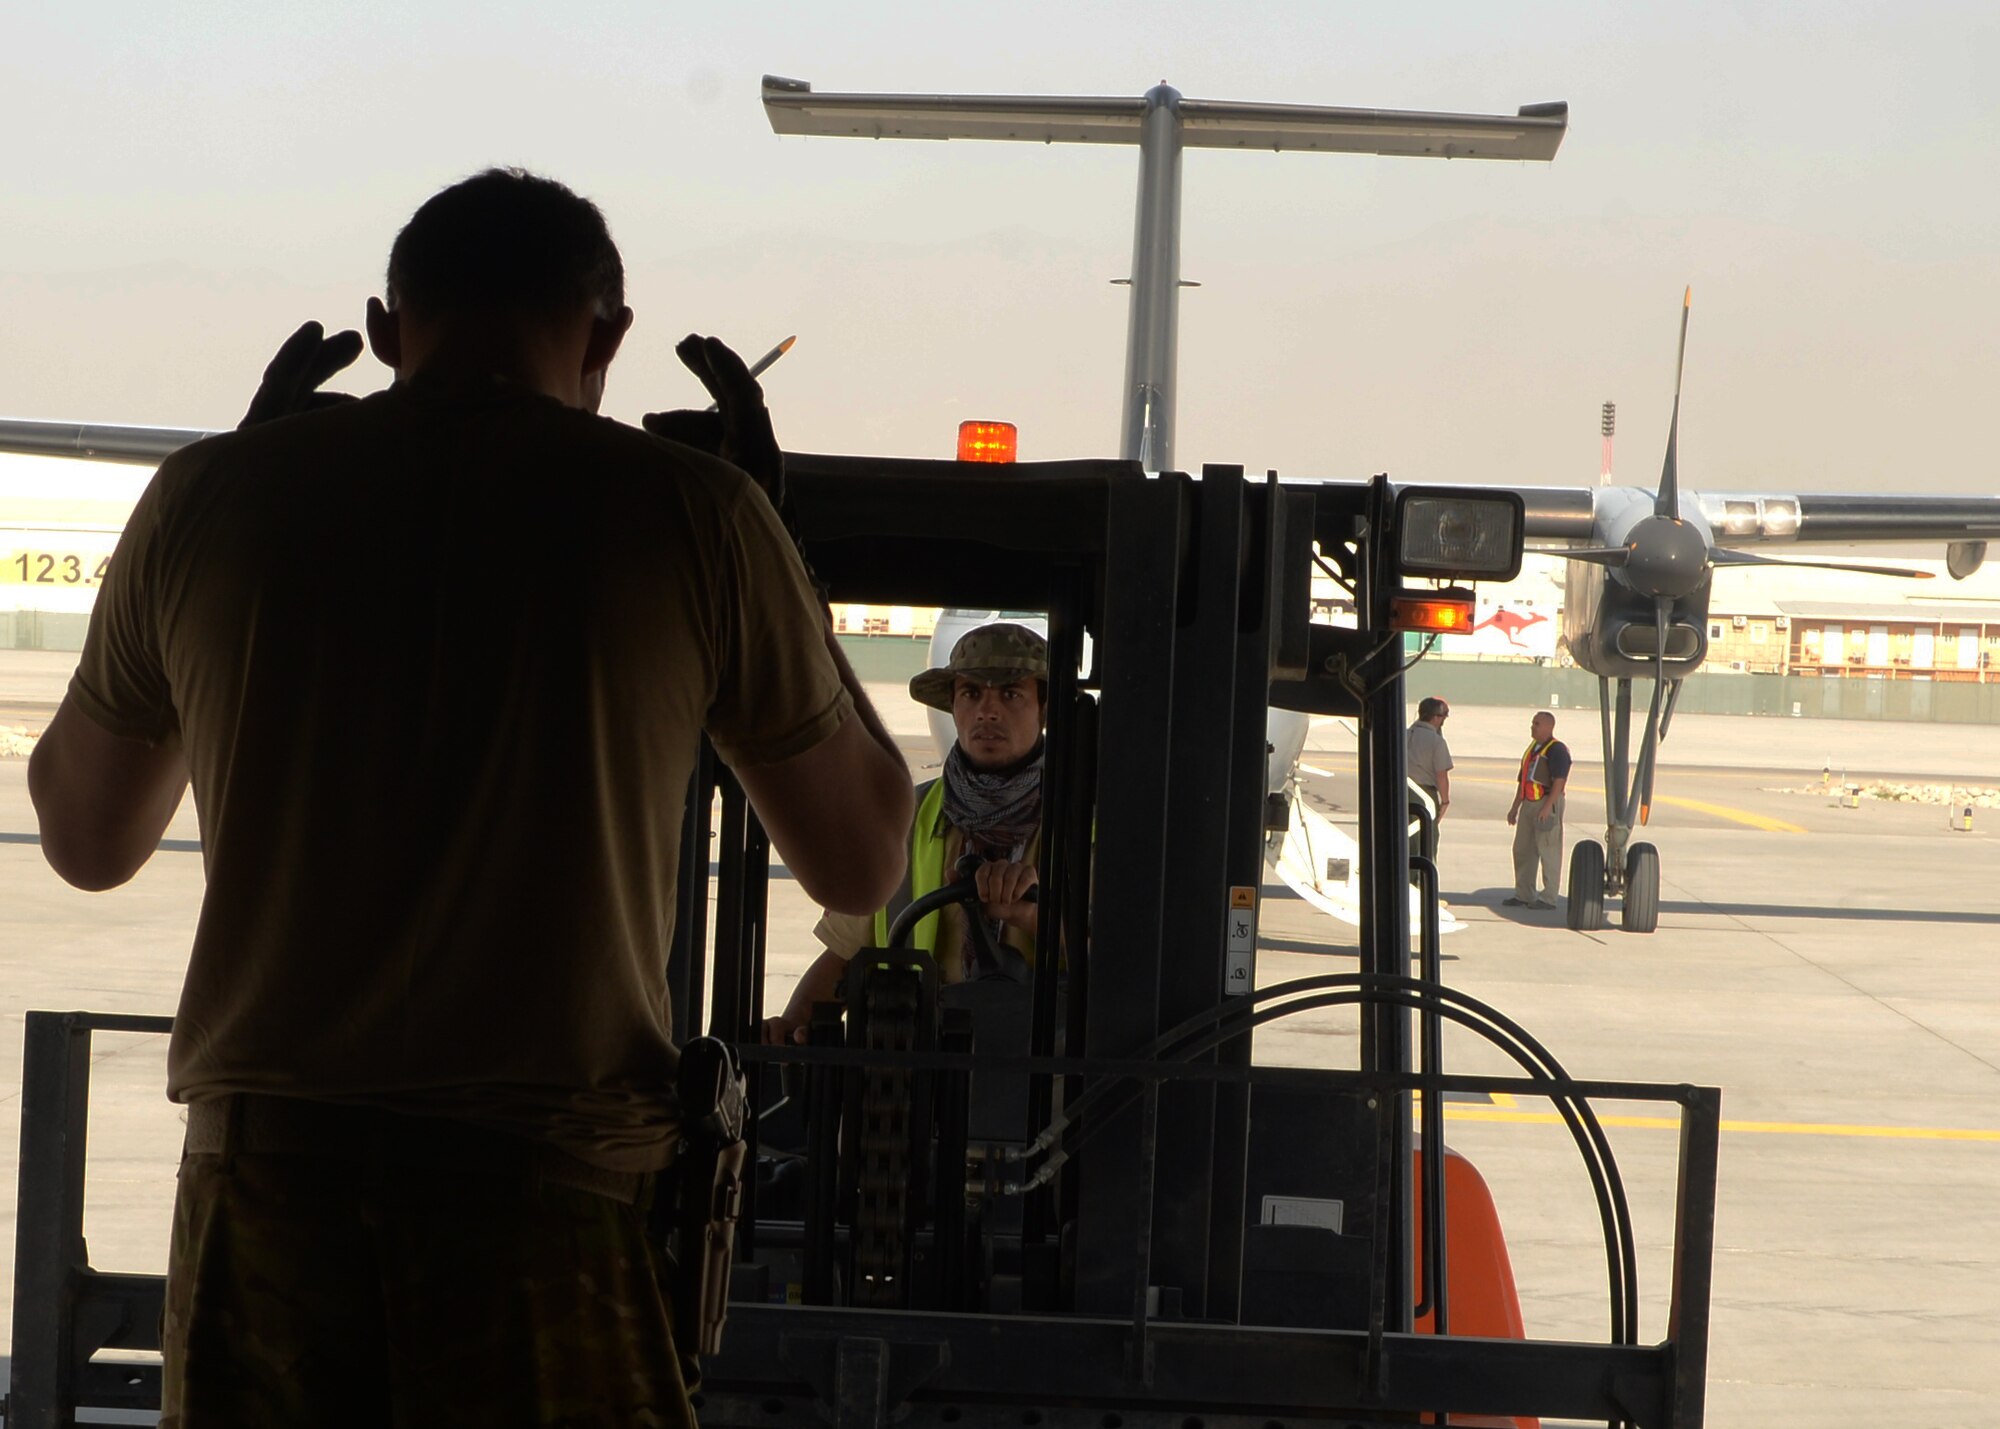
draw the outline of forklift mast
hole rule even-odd
[[[737,788],[718,770],[720,896],[706,970],[693,882],[672,969],[677,1008],[692,1020],[711,977],[707,1031],[741,1041],[764,1107],[796,1088],[799,1196],[767,1174],[753,1190],[724,1351],[705,1365],[700,1412],[705,1424],[1139,1424],[1403,1423],[1446,1412],[1688,1426],[1701,1423],[1717,1099],[1702,1089],[1578,1083],[1503,1015],[1441,985],[1434,866],[1410,855],[1398,600],[1420,577],[1509,578],[1519,568],[1521,517],[1509,494],[1364,482],[1281,483],[1225,466],[1148,477],[1135,463],[972,464],[799,456],[787,460],[812,562],[840,601],[1046,611],[1051,650],[1038,948],[1027,988],[944,988],[921,953],[868,949],[852,965],[843,1009],[822,1008],[807,1048],[760,1048],[764,844]],[[1562,1345],[1450,1335],[1445,1178],[1441,1116],[1445,1094],[1489,1088],[1553,1099],[1573,1128],[1605,1218],[1612,1344]],[[1362,901],[1358,971],[1260,987],[1254,960],[1267,818],[1267,708],[1345,718],[1357,730]],[[1673,1325],[1665,1342],[1639,1345],[1629,1213],[1590,1095],[1678,1102],[1685,1130]],[[1358,1064],[1344,1068],[1262,1067],[1252,1058],[1257,1025],[1323,1005],[1358,1009]],[[1440,1051],[1445,1021],[1496,1041],[1523,1067],[1522,1079],[1447,1076]],[[1353,628],[1311,623],[1314,568],[1331,570],[1354,598]],[[1262,1223],[1271,1199],[1336,1208],[1341,1227]],[[704,866],[706,820],[691,815],[690,868]]]

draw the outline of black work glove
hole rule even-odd
[[[784,513],[787,506],[782,452],[776,439],[760,386],[738,354],[717,338],[691,334],[677,344],[676,353],[714,399],[716,411],[679,410],[645,415],[642,422],[647,431],[717,455],[747,473],[764,491],[774,507]]]
[[[334,374],[354,363],[365,346],[359,331],[347,330],[326,338],[322,324],[308,320],[285,342],[267,365],[262,382],[238,428],[245,428],[286,416],[327,408],[356,399],[350,393],[320,393],[317,389]]]
[[[807,560],[785,480],[784,462],[760,386],[739,355],[717,338],[691,334],[678,343],[675,352],[715,400],[716,411],[678,410],[646,414],[641,421],[647,432],[712,453],[742,470],[763,490],[797,547],[809,580],[824,605],[829,594]]]

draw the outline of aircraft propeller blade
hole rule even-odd
[[[1710,563],[1719,566],[1776,566],[1820,569],[1916,579],[1929,579],[1935,577],[1933,572],[1898,567],[1774,558],[1718,547],[1710,551]]]
[[[1691,284],[1685,291],[1676,366],[1675,391],[1671,424],[1655,511],[1658,516],[1679,520],[1679,505],[1676,456],[1677,444],[1678,412],[1681,395],[1686,335],[1691,302]]]
[[[1683,682],[1680,678],[1669,682],[1664,708],[1657,729],[1652,732],[1655,749],[1653,757],[1648,760],[1645,769],[1645,783],[1640,795],[1640,821],[1643,826],[1648,821],[1658,765],[1657,745],[1664,740]]]
[[[1634,778],[1633,802],[1638,805],[1638,822],[1642,827],[1648,823],[1660,732],[1662,708],[1668,685],[1664,672],[1664,651],[1672,602],[1667,597],[1657,597],[1655,601],[1656,633],[1655,680],[1651,703]]]
[[[1680,694],[1685,683],[1684,679],[1678,678],[1671,682],[1660,725],[1659,738],[1663,742],[1670,727]]]
[[[1624,565],[1629,557],[1629,549],[1623,546],[1589,547],[1523,547],[1523,553],[1558,557],[1610,566]]]

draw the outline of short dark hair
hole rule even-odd
[[[418,209],[394,240],[387,268],[387,302],[429,316],[479,310],[509,310],[539,314],[566,313],[594,303],[606,317],[624,306],[623,263],[599,208],[560,183],[516,168],[495,167],[437,192]]]
[[[1425,697],[1418,703],[1417,712],[1418,720],[1427,720],[1439,714],[1449,714],[1449,708],[1445,700],[1438,697]]]

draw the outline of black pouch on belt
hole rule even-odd
[[[677,1272],[673,1294],[677,1336],[699,1356],[719,1353],[727,1307],[734,1234],[742,1203],[747,1090],[735,1048],[711,1036],[691,1040],[681,1051],[677,1088],[682,1114],[683,1140],[674,1171],[673,1238]]]

